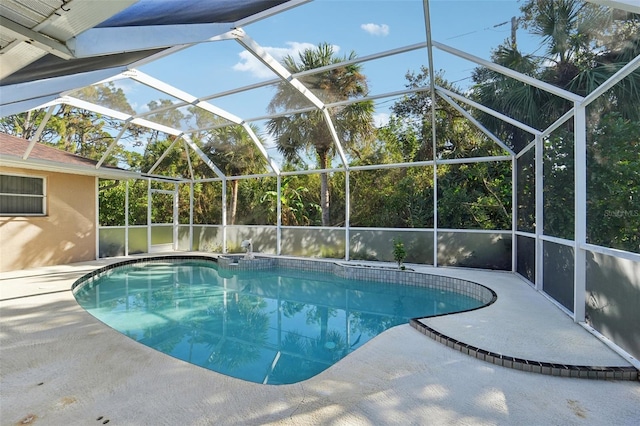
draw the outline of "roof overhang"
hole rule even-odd
[[[37,107],[63,92],[93,84],[137,66],[142,62],[152,60],[194,44],[222,39],[236,27],[260,20],[310,1],[306,0],[249,0],[238,2],[223,0],[204,0],[199,2],[152,0],[112,0],[108,1],[80,0],[65,1],[61,7],[59,0],[34,0],[28,4],[15,0],[5,0],[0,17],[0,54],[3,60],[0,72],[0,116],[6,116]]]
[[[81,165],[67,164],[53,161],[38,159],[30,159],[24,160],[20,157],[8,155],[2,155],[0,158],[0,167],[6,167],[19,169],[34,170],[78,175],[93,176],[101,178],[122,180],[127,179],[138,179],[142,178],[142,174],[125,170],[113,168],[85,166]]]

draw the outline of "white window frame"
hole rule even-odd
[[[37,195],[33,194],[0,193],[2,195],[34,198],[40,198],[42,206],[40,213],[27,213],[23,212],[17,213],[5,213],[0,211],[0,217],[41,217],[47,215],[47,178],[44,176],[32,175],[28,174],[8,173],[1,172],[0,175],[5,176],[10,176],[23,178],[42,179],[42,194]]]

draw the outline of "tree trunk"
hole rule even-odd
[[[330,207],[329,190],[328,173],[324,172],[320,174],[321,182],[321,196],[320,200],[322,216],[322,226],[330,226]],[[326,170],[328,161],[327,156],[327,152],[319,152],[320,167]]]
[[[239,180],[231,180],[232,190],[232,194],[229,212],[229,225],[235,225],[236,219],[237,210],[238,194],[238,190]]]
[[[328,307],[319,307],[320,313],[320,327],[321,325],[320,339],[321,345],[324,347],[327,342],[328,326],[329,315],[329,311]]]
[[[28,111],[25,115],[25,119],[23,125],[23,134],[16,135],[26,139],[31,139],[37,129],[37,127],[35,123],[35,119],[34,115],[32,111]],[[16,116],[15,119],[16,123],[18,120],[18,116]]]

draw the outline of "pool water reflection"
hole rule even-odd
[[[101,321],[131,338],[162,352],[191,363],[220,373],[252,382],[268,384],[288,384],[305,380],[323,371],[385,330],[397,325],[406,323],[412,318],[462,311],[479,307],[483,302],[456,293],[428,288],[367,281],[346,280],[331,274],[295,270],[239,271],[219,270],[215,262],[192,260],[174,260],[165,262],[139,263],[116,268],[76,288],[75,295],[80,305]]]

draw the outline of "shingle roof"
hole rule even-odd
[[[97,161],[92,160],[45,145],[41,143],[36,143],[33,148],[28,158],[30,159],[52,161],[57,163],[78,165],[91,166],[96,167]],[[31,141],[0,132],[0,156],[12,156],[22,158]],[[105,165],[104,167],[110,167]]]

